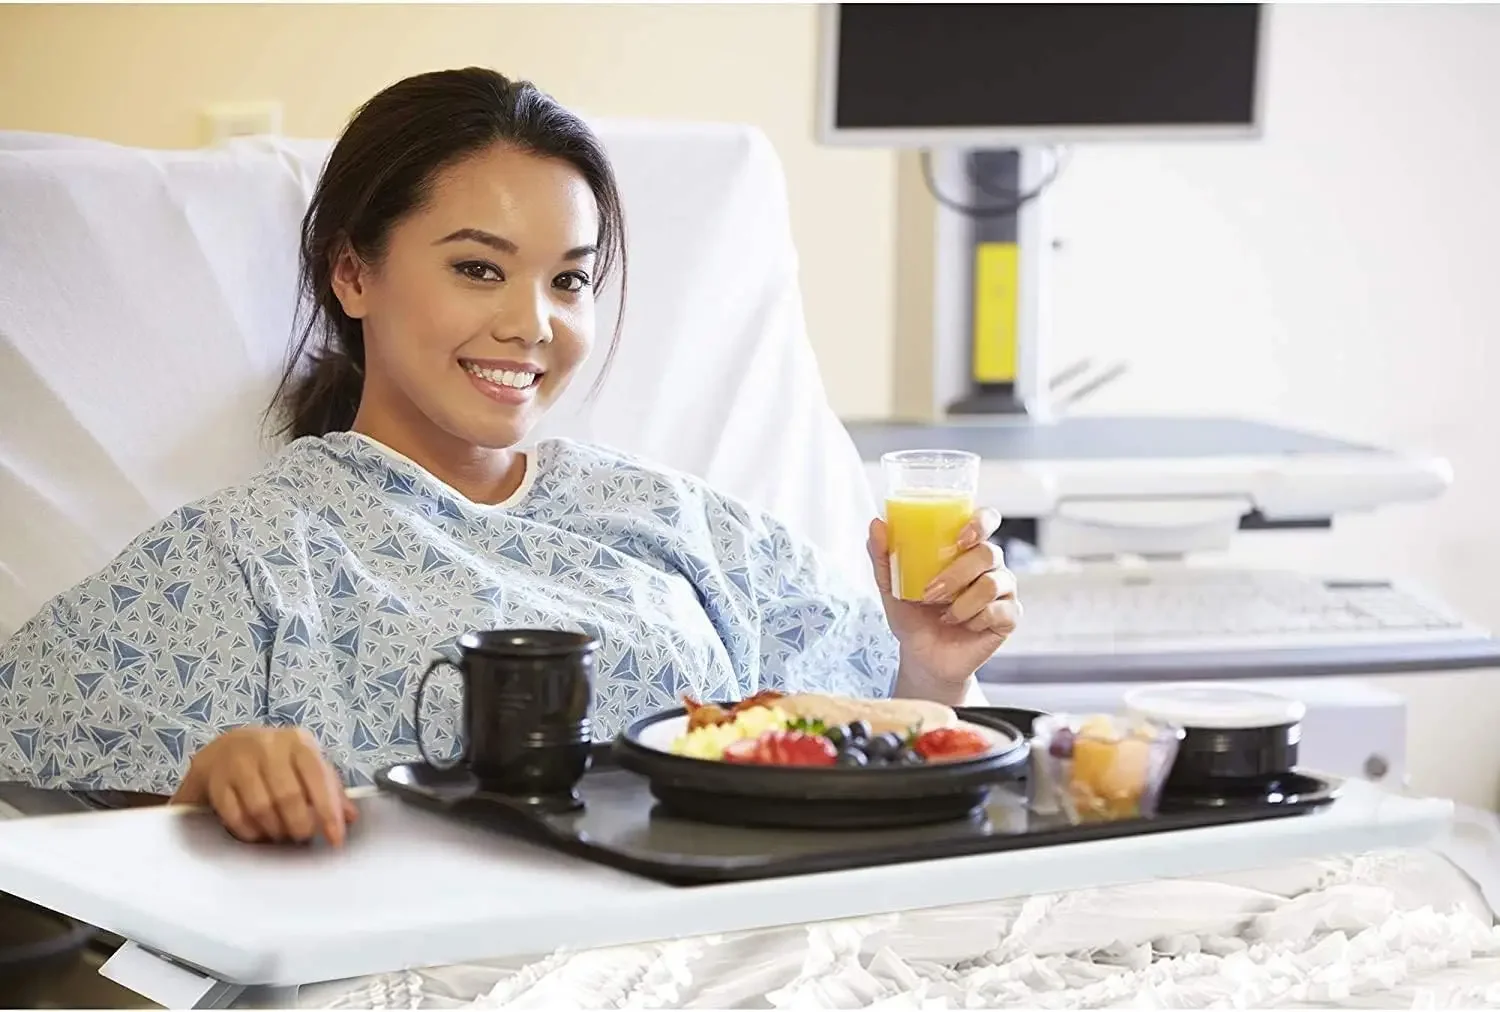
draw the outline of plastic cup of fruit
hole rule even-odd
[[[1033,729],[1032,764],[1029,779],[1029,805],[1034,812],[1045,815],[1064,814],[1071,824],[1149,817],[1155,814],[1158,801],[1184,733],[1182,729],[1131,716],[1054,714],[1038,718]]]

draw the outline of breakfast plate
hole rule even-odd
[[[1025,733],[1013,723],[985,709],[959,710],[911,701],[864,701],[825,696],[782,696],[773,693],[732,704],[700,704],[688,699],[684,706],[650,715],[629,726],[614,742],[618,765],[646,778],[657,803],[676,816],[701,821],[744,826],[863,829],[919,824],[971,817],[981,810],[993,786],[1024,776],[1030,749]]]

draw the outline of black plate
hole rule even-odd
[[[1071,825],[1061,816],[1043,816],[1027,811],[1022,788],[1007,782],[991,790],[982,808],[970,818],[852,833],[845,830],[746,828],[715,825],[680,817],[654,802],[647,779],[618,767],[611,746],[596,746],[593,767],[577,787],[585,807],[576,813],[549,814],[480,790],[476,781],[463,771],[440,771],[421,764],[400,765],[379,773],[377,785],[405,802],[515,838],[669,884],[689,885],[752,880],[1155,833],[1303,815],[1330,804],[1338,795],[1339,781],[1310,774],[1297,774],[1306,789],[1297,794],[1233,800],[1216,807],[1178,809],[1153,818]]]
[[[633,724],[618,737],[614,745],[619,766],[648,778],[652,795],[672,812],[701,821],[729,825],[853,830],[919,824],[973,817],[995,785],[1023,775],[1030,749],[1024,733],[986,708],[958,708],[961,719],[1001,734],[1010,744],[975,759],[897,767],[779,767],[744,765],[674,755],[640,743],[640,736],[657,723],[685,716],[681,708],[652,715]]]
[[[1033,733],[1035,720],[1040,717],[1050,715],[1043,711],[1023,708],[987,706],[982,708],[959,708],[964,713],[979,713],[997,718],[1016,728],[1029,740]]]

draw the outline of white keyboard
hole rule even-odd
[[[1018,578],[1023,614],[1020,628],[1004,649],[1004,655],[1208,652],[1332,647],[1481,639],[1488,634],[1462,620],[1440,603],[1378,581],[1338,581],[1293,572],[1160,566],[1021,574]]]

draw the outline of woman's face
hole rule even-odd
[[[391,229],[384,258],[372,266],[347,253],[336,264],[333,284],[345,311],[363,323],[366,361],[360,422],[420,439],[443,435],[467,445],[497,449],[519,443],[564,389],[591,349],[595,334],[594,282],[600,224],[595,199],[583,176],[568,163],[497,145],[443,170],[434,179],[427,202]]]

